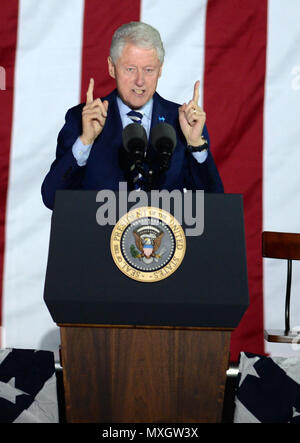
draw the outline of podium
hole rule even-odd
[[[228,368],[231,331],[236,328],[248,306],[248,289],[242,196],[235,194],[204,194],[204,229],[202,235],[186,237],[185,255],[179,267],[165,278],[152,282],[139,281],[123,273],[114,262],[111,249],[111,237],[114,226],[98,226],[96,215],[99,205],[96,191],[58,191],[51,223],[50,243],[44,293],[44,299],[54,322],[61,328],[61,361],[63,372],[67,421],[78,423],[208,423],[221,421],[226,374]]]

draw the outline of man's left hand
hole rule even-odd
[[[203,110],[198,104],[199,98],[199,89],[200,81],[196,80],[194,87],[193,98],[188,103],[184,103],[179,109],[179,121],[181,129],[186,139],[188,145],[193,146],[200,146],[206,142],[201,137],[206,118],[206,114]]]

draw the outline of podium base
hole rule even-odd
[[[63,371],[67,422],[78,423],[216,423],[221,421],[226,377],[228,367],[231,330],[169,327],[91,325],[59,325],[61,334],[61,355]]]

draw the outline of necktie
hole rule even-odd
[[[141,186],[140,180],[141,178],[141,173],[140,175],[133,164],[131,167],[131,171],[133,184],[135,189],[139,189]],[[128,116],[133,122],[134,123],[142,124],[143,113],[140,111],[136,111],[132,110],[126,114],[128,115]]]
[[[141,124],[142,123],[143,113],[141,111],[137,111],[131,110],[131,111],[127,113],[127,114],[131,120],[135,123]]]

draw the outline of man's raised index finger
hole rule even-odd
[[[197,104],[198,104],[199,98],[199,90],[200,82],[198,79],[195,83],[194,88],[193,98],[192,100]]]
[[[89,84],[89,85],[86,96],[87,98],[86,103],[89,104],[87,103],[92,103],[93,101],[93,96],[94,84],[94,80],[95,79],[91,78]]]

